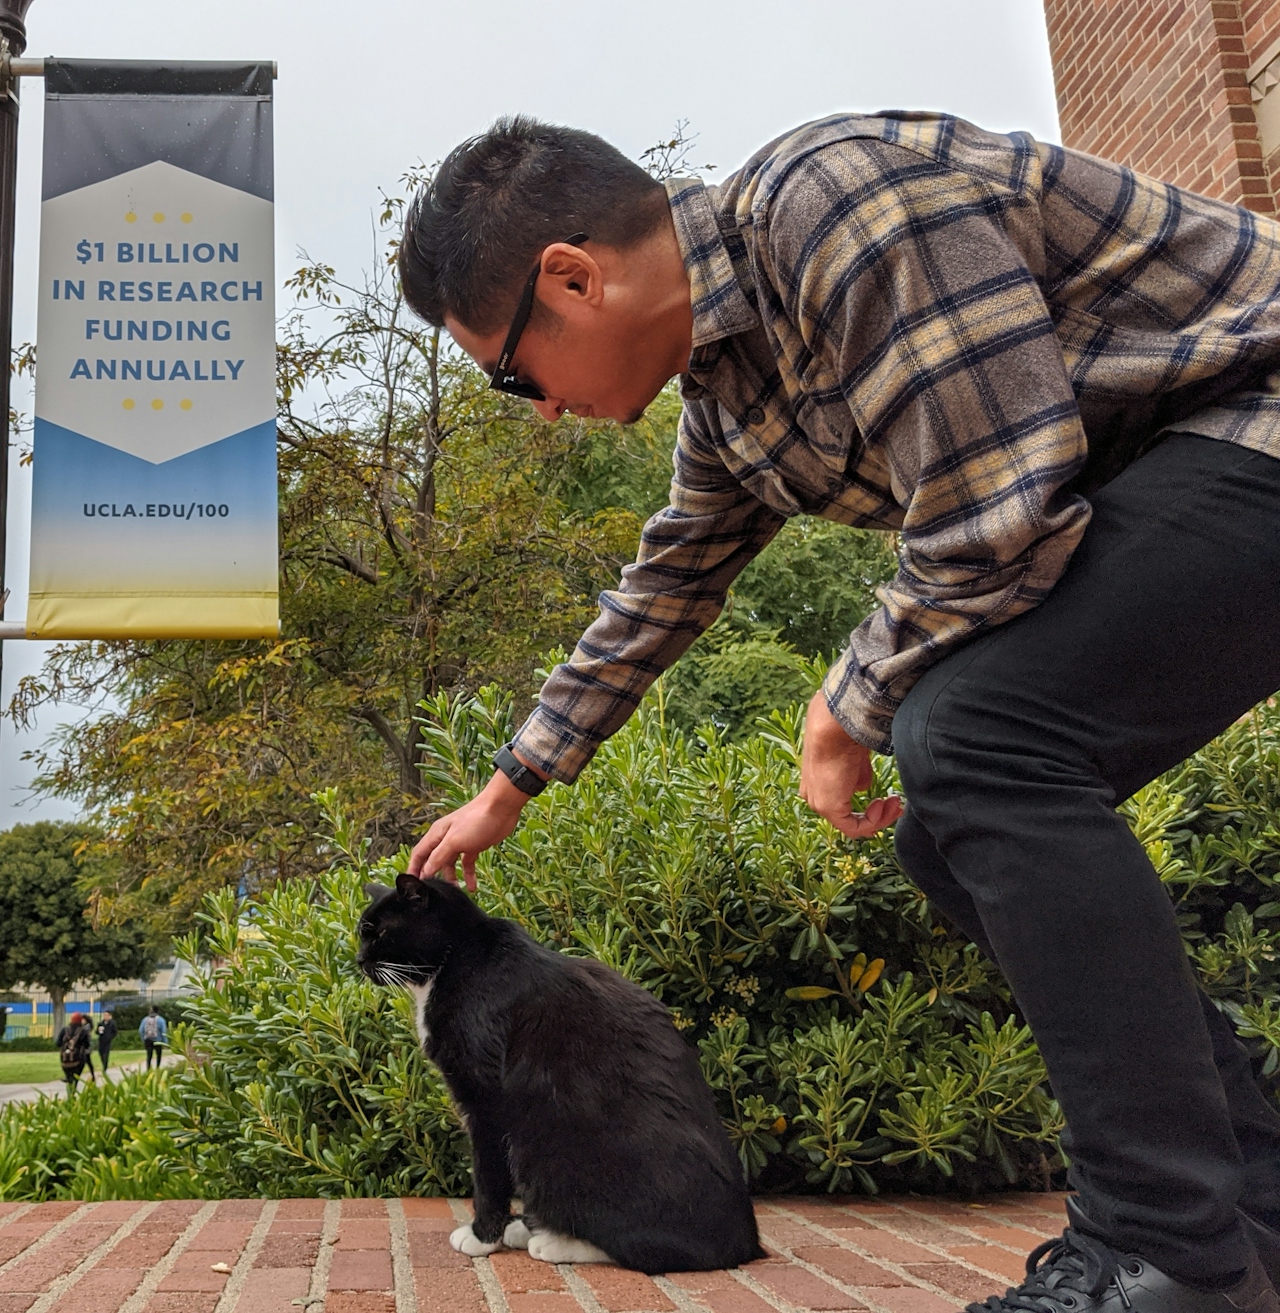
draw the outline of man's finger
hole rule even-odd
[[[859,815],[852,813],[847,807],[842,811],[833,810],[829,813],[818,813],[834,827],[848,837],[855,838],[860,836],[859,826],[862,819]]]
[[[420,877],[424,865],[448,832],[448,822],[442,819],[433,825],[413,849],[408,868],[408,873]]]
[[[874,800],[868,807],[868,813],[876,822],[878,828],[882,829],[897,822],[903,811],[903,802],[900,796],[890,795],[884,798]]]
[[[432,852],[422,872],[422,878],[432,878],[442,873],[449,881],[456,881],[456,861],[460,851],[453,845],[439,842]]]
[[[843,834],[853,839],[870,837],[896,822],[902,811],[902,799],[894,795],[884,798],[878,798],[871,801],[864,813],[854,813],[846,809],[842,811],[835,809],[818,813]]]
[[[869,837],[895,823],[903,811],[901,799],[895,796],[872,800],[863,814],[857,818],[859,822],[859,837]]]
[[[476,869],[476,853],[464,853],[462,859],[462,863],[465,880],[465,886],[468,891],[473,893],[477,890]]]

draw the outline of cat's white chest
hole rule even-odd
[[[411,984],[407,987],[414,999],[414,1014],[415,1024],[423,1050],[427,1047],[430,1037],[425,1015],[425,1011],[430,995],[435,980],[422,984]]]

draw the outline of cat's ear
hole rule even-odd
[[[431,889],[430,885],[417,877],[407,873],[402,873],[397,877],[396,890],[401,896],[411,899],[429,900]]]
[[[391,887],[378,882],[367,882],[364,886],[364,894],[375,904],[390,896],[395,892]]]

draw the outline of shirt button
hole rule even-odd
[[[753,406],[747,411],[746,418],[748,423],[754,425],[759,425],[765,420],[765,413],[763,409],[757,406]]]

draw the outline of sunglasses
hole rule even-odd
[[[536,283],[541,270],[540,258],[528,278],[489,384],[490,388],[512,395],[535,401],[547,400],[545,394],[534,384],[521,379],[511,368],[512,360],[532,311]],[[578,246],[588,240],[587,233],[577,233],[565,240],[567,244]]]

